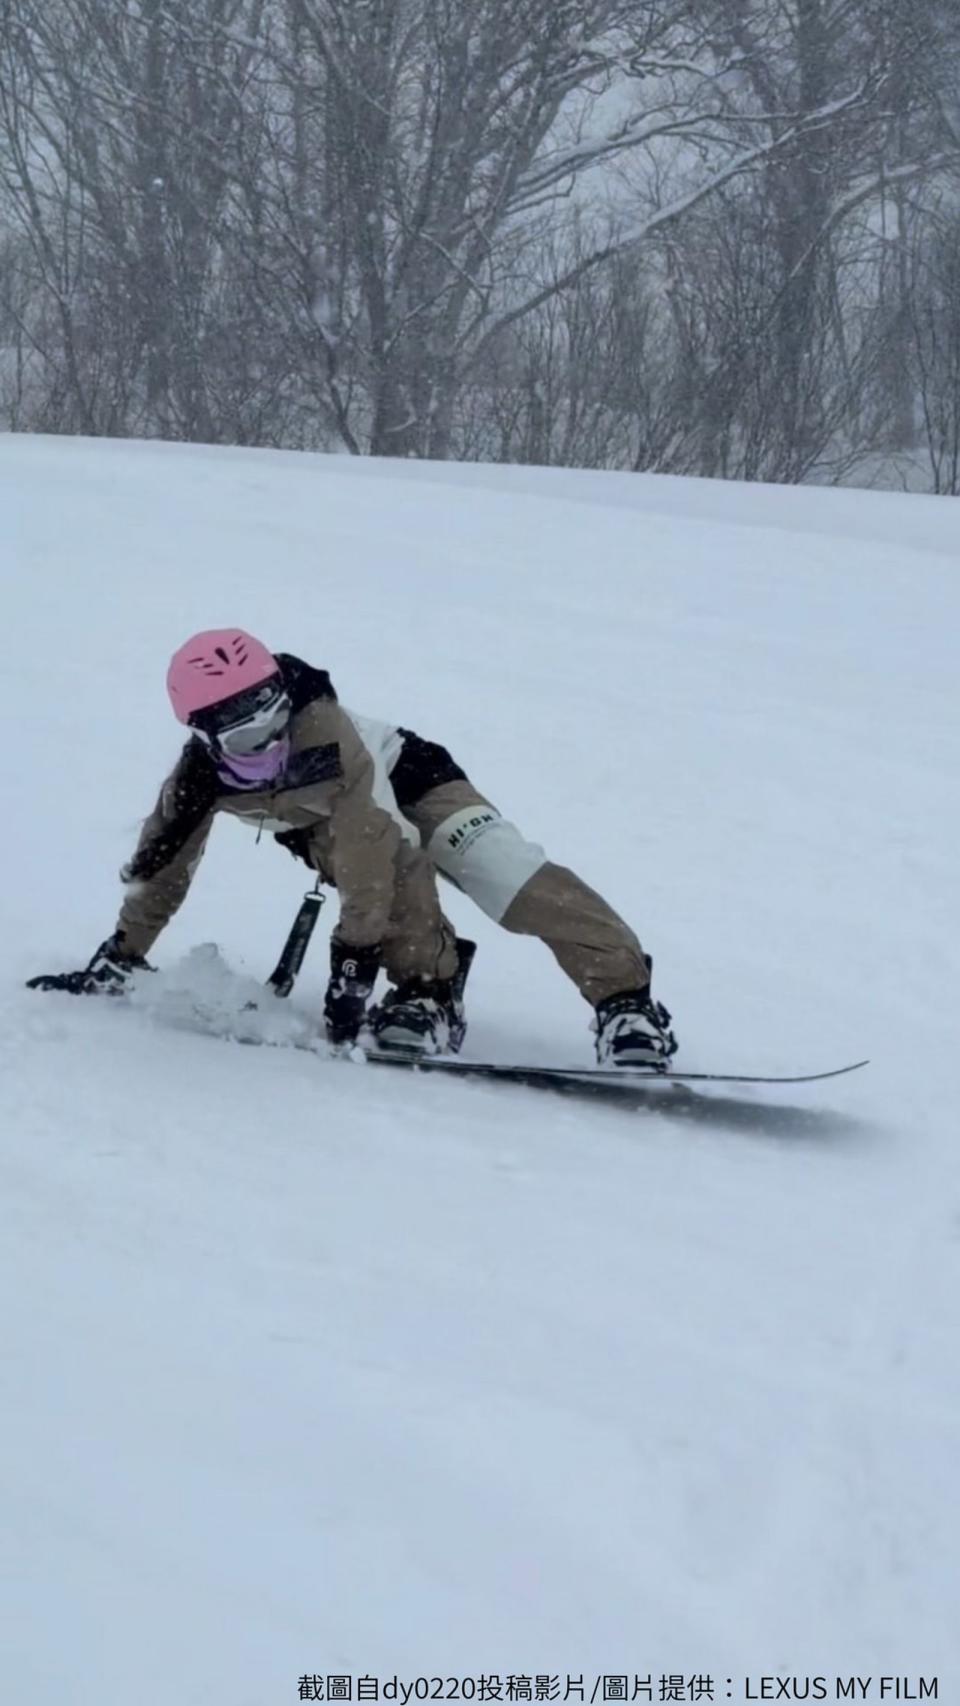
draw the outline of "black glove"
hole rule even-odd
[[[116,933],[100,946],[85,969],[67,973],[43,975],[30,979],[26,987],[46,991],[56,991],[74,994],[122,994],[134,972],[151,969],[144,958],[124,950],[121,933]]]
[[[381,950],[379,946],[354,948],[333,936],[331,940],[331,974],[324,1001],[324,1015],[328,1040],[335,1045],[354,1041],[362,1025],[368,1000],[372,993],[381,964]]]

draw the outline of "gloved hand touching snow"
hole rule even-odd
[[[151,969],[144,957],[126,952],[121,934],[116,933],[101,944],[86,967],[72,972],[42,975],[28,981],[27,987],[44,991],[58,991],[73,994],[123,994],[134,972]]]

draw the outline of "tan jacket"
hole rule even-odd
[[[144,825],[135,854],[122,873],[127,889],[117,926],[130,952],[145,955],[185,898],[217,812],[224,811],[274,834],[298,830],[297,851],[340,893],[341,909],[337,935],[356,947],[381,943],[386,935],[401,866],[424,856],[403,844],[399,825],[373,799],[374,764],[353,723],[332,697],[316,698],[293,716],[291,723],[291,761],[277,791],[229,790],[218,776],[214,760],[198,738],[190,739]]]

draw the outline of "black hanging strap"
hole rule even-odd
[[[318,883],[315,888],[306,894],[300,906],[277,964],[267,982],[277,996],[283,998],[289,996],[299,973],[321,909],[326,901]]]

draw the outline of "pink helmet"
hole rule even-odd
[[[208,630],[195,635],[174,653],[167,674],[167,689],[175,714],[182,723],[189,724],[192,716],[245,690],[259,685],[277,675],[279,666],[276,659],[262,643],[241,629]]]

